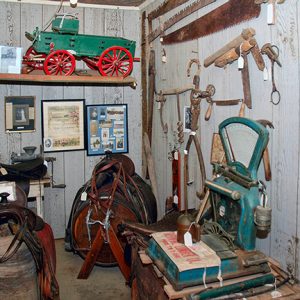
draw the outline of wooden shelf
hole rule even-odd
[[[0,73],[0,83],[11,84],[20,83],[24,84],[53,85],[120,85],[129,86],[135,89],[136,85],[136,81],[135,78],[129,76],[125,78],[115,77],[109,77],[101,76],[98,72],[91,70],[77,71],[71,76],[58,76],[46,75],[41,71],[34,71],[28,74],[14,74]]]

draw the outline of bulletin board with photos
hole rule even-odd
[[[87,105],[86,108],[86,147],[88,156],[95,155],[104,155],[108,152],[115,153],[128,153],[128,115],[127,104],[103,104],[99,105]]]

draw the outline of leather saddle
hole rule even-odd
[[[12,165],[0,163],[0,181],[15,181],[24,191],[27,196],[29,192],[29,182],[32,178],[32,180],[37,180],[43,178],[47,172],[47,167],[44,163],[44,159],[42,157],[38,157],[32,160],[18,163]]]
[[[40,299],[59,299],[59,287],[55,275],[56,259],[54,239],[51,227],[32,211],[29,209],[13,203],[0,203],[0,225],[7,224],[14,237],[13,238],[5,253],[0,258],[0,263],[4,263],[16,254],[23,242],[24,242],[31,253],[36,265],[40,289]]]
[[[9,203],[5,204],[0,204],[0,224],[7,223],[11,230],[14,235],[14,237],[10,245],[4,255],[0,259],[0,264],[10,259],[18,250],[23,242],[24,242],[32,254],[36,264],[37,270],[40,271],[42,267],[42,253],[41,248],[38,242],[34,236],[33,231],[43,230],[44,224],[42,219],[36,215],[30,210],[24,207]]]

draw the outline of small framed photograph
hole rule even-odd
[[[184,128],[183,127],[185,133],[186,132],[190,132],[191,130],[191,118],[192,120],[191,110],[190,106],[184,106],[184,120],[183,124]]]
[[[85,149],[85,144],[84,123],[85,125],[84,106],[85,100],[81,99],[77,100],[42,100],[42,135],[44,148],[44,152],[72,151]]]
[[[97,155],[104,155],[108,152],[115,153],[128,153],[128,125],[127,104],[105,104],[101,105],[86,105],[86,147],[88,156]]]
[[[31,132],[35,131],[35,114],[36,116],[35,107],[35,96],[6,96],[5,99],[5,129],[7,133],[14,132]]]

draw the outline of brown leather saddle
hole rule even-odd
[[[55,267],[56,261],[54,239],[51,227],[47,224],[38,216],[34,212],[13,202],[11,203],[0,203],[0,225],[7,225],[11,234],[13,235],[13,239],[4,254],[0,258],[0,263],[4,263],[14,256],[24,242],[31,253],[35,263],[38,275],[40,290],[40,299],[58,299],[59,289],[55,274]]]

